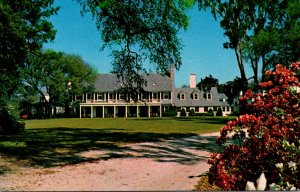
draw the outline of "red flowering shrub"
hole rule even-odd
[[[215,142],[224,147],[223,153],[213,153],[208,162],[211,166],[208,174],[210,183],[222,188],[224,190],[244,190],[247,181],[254,181],[264,172],[268,181],[268,185],[272,183],[278,184],[283,182],[293,184],[296,188],[300,188],[300,102],[299,100],[300,94],[294,89],[300,86],[298,78],[300,70],[300,62],[290,64],[290,70],[282,65],[277,65],[274,71],[267,71],[266,74],[268,81],[260,83],[260,87],[264,90],[264,94],[255,94],[248,90],[240,100],[245,106],[249,110],[249,114],[240,115],[236,120],[228,122],[220,131],[220,135]],[[290,166],[292,161],[293,172],[289,169],[284,169],[277,165],[282,165],[286,167]],[[285,143],[292,144],[293,148],[288,148]]]

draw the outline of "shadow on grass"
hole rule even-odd
[[[214,143],[216,137],[199,137],[198,135],[189,133],[185,134],[179,133],[166,134],[152,133],[138,133],[122,132],[122,129],[102,129],[80,128],[46,128],[44,129],[26,129],[22,134],[15,136],[0,136],[0,143],[11,142],[17,144],[6,147],[0,145],[0,153],[9,157],[13,157],[19,160],[28,160],[34,165],[45,167],[50,167],[98,160],[102,159],[135,157],[146,158],[150,158],[164,162],[177,162],[183,164],[195,163],[197,161],[206,159],[206,157],[199,156],[190,151],[199,149],[211,152],[217,149]],[[179,138],[195,138],[193,139],[181,139]],[[134,145],[129,145],[132,143],[141,143]],[[23,143],[19,146],[17,143]],[[5,172],[8,170],[1,170]],[[135,147],[132,146],[141,146]]]

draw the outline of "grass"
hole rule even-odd
[[[103,158],[104,157],[87,157],[79,154],[89,151],[102,151],[109,150],[114,157],[120,157],[119,153],[125,154],[133,150],[123,144],[152,141],[150,142],[157,142],[168,139],[173,139],[191,136],[200,133],[214,132],[219,130],[227,121],[235,117],[202,117],[200,118],[168,118],[134,119],[61,119],[35,120],[29,120],[25,121],[26,125],[25,131],[19,135],[9,136],[0,136],[0,155],[27,161],[33,164],[46,167],[91,161]],[[210,151],[214,151],[214,143],[215,137],[206,138],[211,143],[205,144],[197,143],[193,144]]]
[[[115,118],[117,119],[109,118],[101,119],[97,118],[89,119],[88,118],[82,119],[77,118],[71,119],[61,119],[33,120],[25,121],[27,130],[28,129],[57,128],[61,127],[66,128],[84,128],[104,130],[108,130],[111,132],[127,132],[134,133],[138,132],[145,133],[145,132],[154,133],[168,134],[173,133],[204,133],[216,131],[219,131],[223,124],[224,124],[229,120],[233,119],[233,117],[203,117],[201,118],[141,118],[127,119]]]

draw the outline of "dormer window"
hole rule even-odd
[[[199,98],[198,94],[196,92],[194,95],[193,93],[193,98],[194,100],[198,100]]]
[[[157,86],[158,84],[157,83],[153,83],[153,86]]]
[[[185,94],[183,93],[180,94],[180,99],[183,100],[185,100]]]
[[[212,99],[212,94],[211,93],[207,93],[207,99]]]

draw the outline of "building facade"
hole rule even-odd
[[[196,88],[196,74],[190,74],[190,88],[175,88],[174,83],[174,71],[171,67],[170,75],[148,74],[143,75],[143,77],[147,83],[143,88],[146,93],[138,93],[138,101],[134,101],[126,95],[118,92],[122,87],[122,83],[116,74],[98,74],[95,84],[95,89],[93,93],[85,93],[79,96],[76,96],[74,99],[79,101],[79,106],[77,110],[80,118],[104,118],[111,117],[115,118],[142,117],[162,117],[164,112],[171,106],[175,106],[178,111],[185,110],[188,112],[192,110],[196,113],[204,113],[210,110],[217,111],[219,107],[223,110],[223,115],[227,115],[231,113],[231,106],[226,102],[227,98],[223,93],[218,93],[216,88],[214,87],[207,93]]]

